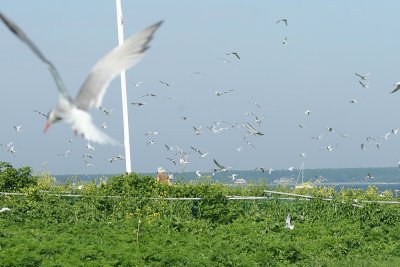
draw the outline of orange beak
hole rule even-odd
[[[44,130],[45,134],[46,133],[48,129],[51,125],[48,121],[45,125]]]

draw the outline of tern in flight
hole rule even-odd
[[[224,54],[227,55],[232,55],[230,54],[234,55],[237,59],[240,59],[240,57],[238,53],[236,52],[231,52],[229,53]]]
[[[257,130],[248,123],[244,123],[243,127],[244,125],[244,127],[248,128],[249,131],[248,132],[249,134],[256,135],[264,135],[263,133]]]
[[[363,75],[356,73],[354,74],[359,77],[363,80],[367,80],[367,79],[370,74],[370,73],[365,74]]]
[[[281,21],[285,23],[286,26],[288,26],[288,23],[286,18],[282,18],[284,19],[278,19],[280,20],[276,21],[276,23],[280,23]]]
[[[16,126],[14,126],[14,130],[17,132],[21,132],[22,130],[21,131],[22,126],[20,125]]]
[[[195,172],[198,177],[199,178],[203,177],[202,176],[199,170],[198,170]]]
[[[163,22],[161,21],[131,36],[121,45],[115,48],[98,61],[91,70],[79,91],[75,99],[70,96],[66,89],[59,73],[55,67],[42,53],[38,48],[19,27],[0,12],[0,18],[9,29],[13,33],[24,43],[28,46],[37,57],[46,64],[54,79],[59,93],[59,100],[57,104],[48,114],[48,120],[45,126],[44,131],[46,132],[53,123],[61,121],[72,124],[72,128],[75,133],[83,136],[87,141],[96,142],[102,144],[116,144],[118,143],[104,133],[92,123],[92,117],[87,111],[92,108],[99,108],[101,104],[107,88],[111,80],[112,80],[123,71],[135,65],[143,57],[144,53],[149,47],[149,43],[152,39],[155,32]]]
[[[369,86],[369,85],[360,81],[359,80],[360,85],[364,88],[368,88]]]
[[[393,89],[394,90],[390,92],[393,93],[399,90],[400,88],[400,82],[398,82],[393,85],[397,86]]]

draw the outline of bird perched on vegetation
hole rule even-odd
[[[288,214],[285,222],[285,228],[287,228],[291,230],[295,229],[294,228],[294,226],[295,225],[291,224],[291,216],[292,215]]]
[[[11,209],[6,207],[4,207],[0,209],[0,213],[7,212],[7,211],[11,211]]]
[[[161,183],[165,183],[169,185],[171,185],[172,184],[170,180],[170,178],[168,174],[166,172],[162,167],[158,167],[157,172],[157,178],[156,176],[157,181]]]

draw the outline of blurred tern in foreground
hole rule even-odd
[[[59,100],[57,105],[48,113],[48,120],[45,126],[44,131],[46,132],[53,123],[61,121],[72,124],[72,128],[76,134],[82,135],[86,140],[103,144],[116,144],[118,143],[105,134],[92,123],[92,116],[86,111],[92,108],[99,108],[101,104],[107,88],[111,80],[112,80],[123,71],[135,65],[142,57],[149,46],[148,45],[156,31],[162,23],[161,21],[128,38],[121,46],[115,48],[98,61],[89,74],[75,99],[69,95],[59,74],[55,67],[42,53],[21,29],[0,12],[0,18],[6,26],[40,58],[48,67],[55,81],[59,94]]]

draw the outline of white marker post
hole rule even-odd
[[[126,173],[132,173],[131,166],[130,142],[129,136],[130,137],[129,131],[128,114],[127,98],[126,85],[126,80],[125,71],[122,71],[120,75],[121,75],[121,82],[122,104],[123,119],[124,137],[125,156],[126,162]],[[116,0],[116,10],[117,20],[118,38],[119,46],[121,46],[124,41],[123,20],[121,4],[121,0]]]

